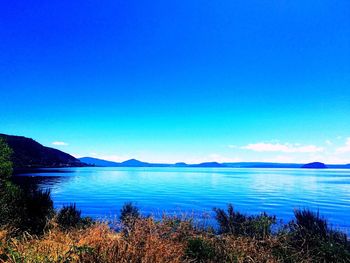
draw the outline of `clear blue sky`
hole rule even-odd
[[[350,1],[288,0],[158,1],[107,1],[87,0],[36,1],[20,0],[16,1],[2,1],[0,8],[0,132],[31,137],[48,146],[53,146],[77,156],[94,156],[117,160],[134,157],[147,161],[191,162],[204,161],[301,161],[350,162],[350,95]]]

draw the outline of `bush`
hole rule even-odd
[[[10,177],[12,174],[12,164],[11,159],[12,151],[10,147],[9,147],[4,139],[0,137],[0,181],[3,180],[10,178]]]
[[[313,258],[317,261],[334,262],[350,262],[350,244],[345,233],[334,230],[328,226],[328,222],[324,218],[320,217],[319,212],[315,213],[306,209],[301,210],[295,210],[294,214],[295,216],[295,221],[293,221],[289,224],[290,228],[289,236],[290,234],[289,245],[296,250],[304,250]]]
[[[124,204],[120,211],[120,219],[123,224],[127,224],[136,219],[140,217],[140,213],[138,207],[136,207],[132,202],[128,202]]]
[[[0,182],[0,226],[6,226],[10,224],[13,226],[19,226],[21,222],[21,213],[23,213],[23,209],[21,198],[22,194],[20,188],[16,186],[12,183],[7,181]]]
[[[67,206],[64,205],[63,208],[60,209],[57,215],[57,219],[56,220],[60,227],[64,229],[68,229],[73,227],[77,227],[81,220],[81,211],[76,208],[76,204],[75,203]]]
[[[41,191],[33,187],[21,189],[21,188],[15,185],[9,180],[12,174],[12,166],[11,157],[12,151],[5,142],[4,139],[0,138],[0,226],[9,225],[21,232],[27,231],[31,234],[42,234],[47,224],[48,220],[52,217],[54,212],[53,207],[53,203],[50,196],[50,191]]]
[[[271,234],[271,226],[276,223],[276,216],[268,216],[265,212],[257,216],[248,216],[239,212],[234,211],[232,204],[229,204],[226,212],[222,209],[214,208],[214,212],[217,213],[215,217],[219,225],[219,234],[229,234],[239,236],[247,236],[262,239]]]
[[[23,198],[22,196],[23,202],[23,208],[24,212],[21,219],[22,223],[22,230],[27,231],[34,234],[42,234],[48,222],[54,215],[53,202],[51,198],[51,195],[49,190],[42,191],[42,190],[33,189],[29,191],[24,191]]]
[[[216,254],[214,248],[206,241],[201,238],[197,237],[198,238],[190,239],[188,240],[187,247],[185,251],[186,256],[190,259],[194,260],[196,262],[206,262],[210,261],[214,259]]]
[[[10,225],[15,228],[20,232],[28,231],[31,234],[42,234],[48,222],[54,214],[53,203],[50,195],[50,191],[43,191],[35,189],[22,189],[7,180],[0,187],[1,192],[0,197],[0,225]]]
[[[315,213],[309,210],[303,209],[305,210],[295,210],[294,213],[294,217],[295,215],[296,222],[291,224],[291,225],[295,231],[294,232],[294,233],[299,235],[297,236],[301,238],[315,237],[317,236],[319,238],[326,239],[329,232],[328,225],[327,221],[324,219],[320,217],[319,212]]]
[[[76,208],[76,204],[75,203],[67,206],[65,205],[61,208],[57,214],[56,219],[56,221],[61,229],[65,230],[69,230],[73,228],[81,228],[85,227],[90,226],[93,224],[93,220],[89,217],[81,217],[81,211]]]

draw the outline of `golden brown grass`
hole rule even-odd
[[[229,236],[219,236],[194,229],[189,222],[165,218],[159,222],[147,217],[147,219],[137,219],[130,230],[117,233],[104,223],[98,223],[84,229],[72,229],[65,232],[53,224],[52,228],[40,237],[24,234],[20,237],[11,238],[8,231],[0,230],[0,262],[138,262],[142,263],[175,262],[280,262],[273,256],[273,249],[277,241],[275,237],[261,241],[250,238]],[[194,258],[188,255],[188,241],[197,239],[204,243],[213,253],[207,258]]]

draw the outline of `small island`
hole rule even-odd
[[[326,169],[327,167],[324,163],[318,162],[311,162],[313,163],[309,163],[302,166],[301,168],[310,169]]]

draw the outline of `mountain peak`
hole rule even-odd
[[[127,166],[136,166],[134,167],[140,166],[144,166],[149,164],[150,163],[140,161],[136,159],[130,159],[128,160],[123,162],[120,164]]]
[[[80,160],[80,161],[87,164],[96,166],[105,167],[114,167],[119,165],[119,163],[111,161],[109,161],[92,157],[83,157],[78,159]]]

